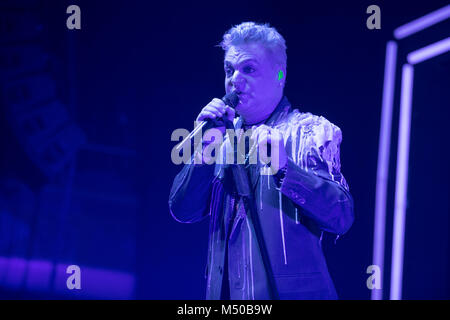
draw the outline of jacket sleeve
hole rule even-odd
[[[346,233],[354,222],[353,200],[346,182],[340,171],[340,144],[342,140],[342,131],[321,116],[320,123],[305,131],[297,135],[304,145],[300,157],[289,157],[285,176],[280,187],[282,193],[303,209],[305,215],[315,221],[321,230],[340,235]]]
[[[191,223],[199,221],[209,214],[209,204],[214,177],[214,165],[202,164],[195,164],[187,163],[178,174],[175,178],[169,196],[169,208],[172,215],[177,221],[184,223]]]

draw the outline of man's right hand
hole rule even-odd
[[[210,119],[215,120],[222,118],[226,118],[232,122],[235,116],[235,110],[227,105],[220,99],[215,98],[203,108],[199,114],[196,121],[202,121]],[[224,135],[225,131],[225,127],[223,121],[217,122],[214,122],[214,127],[220,130]]]
[[[225,125],[222,119],[227,119],[233,121],[235,115],[235,110],[228,106],[220,99],[215,98],[203,108],[199,114],[196,120],[197,122],[209,120],[213,120],[213,127],[221,131],[222,135],[226,134],[225,133]],[[210,163],[212,159],[210,159],[203,154],[204,149],[213,141],[207,140],[209,141],[203,141],[203,146],[201,150],[195,154],[196,163]],[[216,120],[220,119],[220,121]]]

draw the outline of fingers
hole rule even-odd
[[[264,137],[266,137],[270,143],[270,136],[273,129],[269,127],[266,125],[262,125],[258,127],[254,126],[252,128],[252,132],[251,139],[253,140],[257,140],[259,144],[259,142]]]
[[[277,159],[272,159],[273,155],[278,155],[278,148],[284,148],[283,137],[281,133],[278,129],[274,129],[265,125],[263,125],[257,128],[252,126],[252,131],[251,140],[256,142],[257,151],[261,161],[263,164],[267,164],[273,160],[278,163]],[[276,153],[272,155],[272,151]],[[273,150],[271,149],[276,148]],[[274,157],[277,158],[277,156]]]
[[[226,105],[225,104],[222,100],[215,98],[209,103],[209,104],[204,107],[197,118],[197,121],[202,121],[206,119],[211,119],[213,120],[218,118],[222,118],[224,115],[231,121],[235,118],[235,113],[233,109]]]
[[[210,111],[206,110],[202,110],[202,111],[199,115],[197,119],[197,121],[202,121],[208,119],[214,119],[218,116],[216,114]]]
[[[267,164],[268,162],[267,152],[269,140],[270,138],[270,128],[264,125],[262,125],[259,127],[254,126],[250,129],[252,130],[252,134],[250,139],[254,145],[252,148],[252,153],[254,149],[255,150],[259,156],[260,160],[263,164]]]
[[[258,142],[259,141],[264,138],[265,140],[266,138],[269,143],[273,140],[281,140],[282,138],[281,132],[277,129],[272,128],[266,125],[262,125],[259,127],[253,126],[252,129],[252,133],[251,138],[254,139],[258,139]]]
[[[235,110],[227,105],[226,108],[226,116],[229,121],[233,121],[233,120],[235,117]]]

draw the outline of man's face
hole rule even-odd
[[[278,73],[282,66],[276,64],[271,54],[262,46],[256,43],[236,46],[231,46],[225,55],[224,65],[225,73],[225,89],[227,93],[235,91],[239,94],[240,102],[235,110],[245,119],[246,123],[251,124],[267,119],[273,111],[281,99],[283,92],[283,86],[279,84],[285,79],[278,81]]]

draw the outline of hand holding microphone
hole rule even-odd
[[[222,119],[224,117],[230,121],[233,121],[235,114],[235,110],[229,106],[225,104],[223,100],[215,98],[203,108],[197,117],[196,121],[202,121],[209,120],[213,122],[213,127],[219,129],[224,135],[225,131],[225,125]]]
[[[225,131],[225,125],[222,119],[223,119],[224,114],[227,120],[233,121],[235,114],[234,108],[238,105],[239,101],[239,96],[234,92],[226,94],[222,99],[215,98],[203,108],[197,117],[196,121],[202,121],[176,148],[176,150],[180,150],[185,143],[193,138],[197,133],[199,131],[203,129],[214,127],[220,130],[224,135]]]

